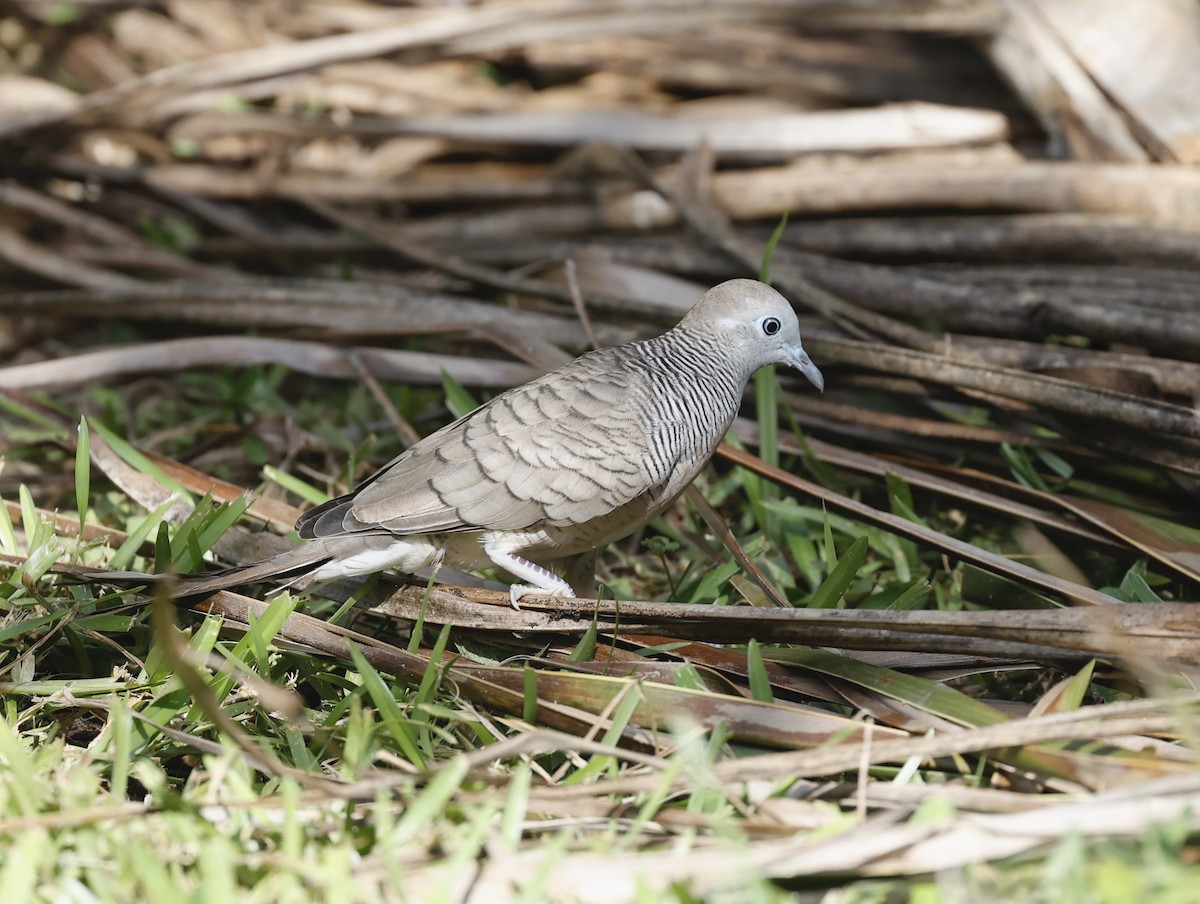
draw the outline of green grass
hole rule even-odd
[[[580,859],[597,853],[642,858],[643,878],[614,865],[614,888],[642,888],[632,899],[655,900],[791,900],[791,888],[843,888],[845,901],[937,901],[975,900],[1116,901],[1141,893],[1181,902],[1200,877],[1183,815],[1128,839],[1098,842],[1071,835],[998,864],[964,865],[940,876],[848,881],[843,874],[787,878],[757,867],[708,877],[705,868],[780,838],[766,829],[795,779],[784,772],[762,791],[722,779],[717,768],[789,746],[777,732],[811,706],[852,716],[854,707],[806,699],[800,677],[961,725],[1004,725],[1005,717],[978,696],[1037,699],[1050,685],[1000,673],[946,684],[824,652],[765,643],[717,652],[734,670],[675,654],[686,645],[642,647],[637,659],[678,666],[673,682],[692,696],[665,697],[653,682],[569,670],[610,656],[613,640],[594,628],[577,638],[476,637],[428,622],[409,635],[393,625],[381,637],[401,644],[419,665],[402,678],[356,640],[335,658],[278,641],[294,610],[329,611],[320,601],[284,592],[241,627],[213,615],[167,611],[127,591],[103,594],[95,584],[56,581],[48,571],[56,558],[147,568],[193,568],[246,514],[246,501],[221,506],[193,493],[194,512],[179,524],[140,510],[89,463],[90,440],[100,436],[145,477],[174,484],[111,427],[90,419],[78,430],[73,484],[76,525],[104,524],[129,534],[116,551],[55,532],[22,487],[17,522],[0,524],[5,549],[26,559],[3,579],[0,762],[0,882],[13,899],[60,900],[77,888],[109,900],[386,900],[397,892],[422,901],[458,897],[463,876],[481,864],[507,862],[526,901],[567,895]],[[917,546],[775,491],[754,495],[762,481],[734,470],[705,487],[743,546],[795,605],[809,607],[968,608],[960,575]],[[685,512],[686,532],[664,522],[648,543],[611,550],[608,585],[623,597],[738,604],[746,578],[726,552],[697,545],[699,518]],[[906,785],[987,789],[1012,766],[1074,781],[1103,759],[1110,769],[1155,770],[1100,746],[1076,752],[1052,744],[1021,747],[994,757],[968,755],[832,774],[833,780]],[[849,807],[817,802],[787,837],[817,845],[868,830]],[[905,517],[938,524],[946,513],[917,503],[907,486],[892,478],[880,500]],[[594,725],[575,736],[542,734],[537,728],[566,699]],[[1065,705],[1111,699],[1089,667],[1073,676]],[[700,858],[699,889],[668,876],[671,850]],[[1154,599],[1144,566],[1121,584],[1134,599]],[[311,499],[309,479],[275,469],[269,479]],[[827,728],[826,745],[846,744],[858,722]],[[516,680],[510,698],[486,690],[505,670]],[[432,395],[408,395],[409,413],[438,404]],[[365,432],[359,446],[374,458],[389,451]],[[284,388],[263,371],[266,388],[237,384],[254,395]],[[631,744],[659,764],[651,768],[619,748]],[[1001,532],[976,538],[1003,547]],[[214,411],[234,389],[217,391]],[[630,779],[633,791],[606,791]]]

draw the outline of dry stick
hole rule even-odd
[[[1020,747],[1052,741],[1093,740],[1105,737],[1135,734],[1169,734],[1179,729],[1178,713],[1144,714],[1145,708],[1133,715],[1087,712],[1091,710],[1109,710],[1111,705],[1089,707],[1064,715],[1077,716],[1072,719],[1047,717],[1010,722],[931,737],[876,741],[867,754],[872,764],[903,761],[916,756],[923,759]],[[801,776],[826,775],[853,769],[863,745],[856,743],[826,749],[767,754],[745,760],[727,760],[713,766],[722,779],[744,781],[766,776],[786,774]],[[1194,764],[1158,760],[1154,765],[1169,772],[1194,771]],[[1137,701],[1157,704],[1157,708],[1163,709],[1163,701]]]
[[[1029,334],[1045,326],[1037,318],[1045,300],[1080,306],[1115,304],[1134,311],[1142,307],[1190,314],[1200,283],[1200,273],[1143,268],[1076,265],[1011,268],[984,266],[956,267],[950,270],[933,267],[898,267],[841,260],[798,251],[789,246],[797,225],[788,229],[774,259],[777,264],[796,265],[809,280],[864,307],[894,317],[935,319],[944,325],[992,334]],[[602,238],[546,240],[512,237],[510,228],[500,237],[480,237],[465,251],[475,260],[498,266],[511,266],[531,258],[559,258],[599,251],[618,263],[693,274],[697,278],[718,281],[740,273],[735,266],[693,244],[688,246],[669,236],[643,234],[633,239]],[[954,346],[965,344],[980,355],[996,339],[953,336]],[[745,242],[766,242],[766,230],[745,231]],[[444,235],[427,238],[439,247],[452,239]],[[1158,342],[1175,341],[1169,333],[1158,337]],[[1090,354],[1110,356],[1115,353],[1086,351]],[[1027,343],[1026,347],[1055,351]]]
[[[764,592],[775,607],[791,609],[793,606],[756,563],[745,551],[725,521],[693,484],[686,489],[687,499],[696,509],[708,527],[721,542],[748,575]]]
[[[118,529],[107,527],[91,521],[87,521],[83,524],[82,539],[85,543],[102,544],[116,550],[129,539],[129,534]],[[52,526],[56,536],[71,538],[80,538],[80,523],[78,515],[36,508],[37,518]],[[11,522],[15,524],[21,523],[23,518],[20,501],[5,499],[2,503]]]
[[[521,17],[509,23],[447,39],[445,52],[469,58],[490,57],[531,45],[582,40],[680,34],[692,49],[691,34],[723,34],[731,26],[774,25],[778,28],[791,27],[799,14],[819,27],[851,30],[891,29],[976,34],[991,33],[1003,19],[990,5],[980,9],[930,10],[925,3],[902,5],[909,8],[891,9],[897,4],[886,4],[886,13],[874,8],[847,10],[844,5],[826,0],[776,0],[723,3],[697,3],[692,0],[647,0],[633,5],[624,0],[604,0],[594,3],[532,3]],[[579,65],[579,56],[572,52],[571,65]],[[530,15],[533,10],[540,10],[541,16]]]
[[[997,405],[1007,404],[1028,419],[1035,417],[1060,433],[1060,438],[1039,437],[1032,429],[1022,431],[960,426],[926,419],[876,413],[872,410],[785,392],[784,397],[802,424],[833,434],[864,440],[886,449],[908,448],[939,460],[945,457],[946,447],[936,441],[942,438],[993,445],[1005,442],[1020,444],[1034,442],[1043,447],[1086,459],[1098,459],[1115,452],[1133,461],[1167,468],[1185,475],[1200,476],[1200,456],[1186,447],[1195,441],[1184,438],[1151,434],[1143,438],[1128,431],[1117,433],[1100,425],[1094,430],[1083,430],[1087,444],[1062,438],[1079,423],[1064,424],[1048,413],[1037,415],[1024,406],[983,393],[971,394]],[[839,386],[851,389],[859,387],[900,396],[907,393],[926,399],[927,393],[914,393],[908,381],[851,377],[839,380]]]
[[[337,62],[370,58],[410,47],[437,43],[491,29],[510,22],[526,22],[528,15],[524,10],[470,10],[446,9],[421,13],[400,25],[369,31],[357,32],[225,53],[159,70],[84,97],[76,107],[12,117],[0,123],[0,139],[72,119],[82,114],[96,114],[136,98],[150,97],[167,91],[184,92],[216,88],[247,81],[300,72]]]
[[[1018,260],[1088,260],[1129,263],[1133,262],[1192,268],[1200,257],[1200,232],[1176,225],[1158,223],[1129,215],[1060,213],[1036,214],[885,218],[853,218],[794,223],[783,241],[811,253],[841,256],[902,257],[935,255],[942,259],[989,259],[1008,264]]]
[[[572,304],[588,337],[592,349],[599,349],[600,347],[591,322],[577,278],[575,261],[569,257],[565,262],[564,271]]]
[[[975,145],[1005,140],[1008,120],[998,111],[913,101],[870,107],[797,112],[774,110],[759,114],[674,116],[642,111],[599,109],[582,116],[575,110],[544,110],[381,118],[373,124],[385,134],[419,135],[458,141],[576,148],[606,141],[642,152],[682,153],[704,142],[722,159],[749,162],[789,160],[802,153],[845,151],[863,152]]]
[[[105,218],[83,210],[51,196],[30,189],[11,181],[0,182],[0,204],[29,212],[83,234],[99,243],[114,246],[134,246],[148,250],[152,249],[161,255],[178,262],[180,258],[150,244],[139,236]]]
[[[156,177],[170,165],[160,165],[143,172],[145,185],[164,199],[196,218],[206,222],[231,236],[255,242],[259,247],[279,251],[279,241],[303,231],[299,226],[282,232],[271,230],[262,225],[248,210],[212,201],[198,192],[179,191],[161,183]],[[208,242],[202,242],[196,252],[202,253]],[[203,170],[203,166],[195,164],[196,168]],[[188,164],[184,169],[189,169],[194,165]]]
[[[621,637],[653,635],[712,643],[746,642],[794,643],[878,651],[905,650],[1038,661],[1077,660],[1081,658],[1127,658],[1194,666],[1200,659],[1200,617],[1190,604],[1009,611],[914,612],[782,609],[660,602],[538,598],[514,612],[502,592],[462,588],[432,589],[427,599],[419,587],[398,590],[373,606],[371,612],[411,621],[423,612],[427,623],[448,624],[472,630],[518,632],[528,635],[578,633],[597,625],[604,633],[619,633]]]
[[[978,362],[846,339],[815,337],[808,342],[823,360],[855,365],[870,370],[880,370],[964,389],[972,389],[1091,419],[1101,419],[1132,428],[1182,437],[1200,438],[1200,418],[1195,411],[1180,406],[1054,377],[987,365]]]
[[[929,210],[1001,210],[1135,214],[1160,222],[1194,225],[1200,218],[1200,171],[1188,166],[1030,162],[941,166],[900,161],[840,161],[836,167],[816,167],[802,160],[787,166],[723,172],[712,182],[717,203],[734,220],[772,219],[789,210],[798,216],[876,211]]]
[[[95,826],[101,823],[110,824],[135,818],[143,818],[160,811],[162,805],[146,801],[117,803],[106,796],[98,806],[60,810],[6,818],[0,821],[0,836],[9,837],[32,830],[48,831],[88,826]],[[142,715],[136,711],[132,711],[135,717]]]
[[[1142,700],[1086,707],[1076,710],[928,737],[873,742],[868,756],[872,764],[904,761],[912,757],[927,759],[1056,742],[1085,741],[1131,734],[1169,734],[1179,727],[1178,702],[1173,700]],[[861,760],[863,743],[849,743],[823,749],[769,753],[714,764],[716,775],[724,782],[774,781],[782,777],[815,777],[852,771]],[[546,797],[561,798],[597,795],[626,795],[652,790],[661,792],[662,777],[654,775],[600,780],[589,786],[561,786],[541,790]],[[683,778],[673,787],[686,788]]]
[[[1028,371],[1063,369],[1090,369],[1131,372],[1148,376],[1161,394],[1192,395],[1200,385],[1200,364],[1145,355],[1065,347],[1051,347],[1013,340],[964,336],[947,336],[947,342],[954,346],[969,345],[975,358],[1004,367]]]
[[[34,273],[54,282],[99,289],[116,290],[141,286],[139,280],[73,260],[27,240],[15,230],[0,223],[0,259],[24,271]]]
[[[772,271],[775,282],[785,291],[832,321],[861,336],[863,329],[872,334],[884,336],[902,345],[932,351],[939,345],[937,338],[907,325],[875,313],[863,310],[815,286],[796,271],[773,266]],[[686,223],[751,273],[758,273],[760,259],[732,229],[722,213],[709,204],[701,205],[669,187],[633,152],[624,149],[620,156],[634,177],[672,203]]]
[[[994,291],[938,271],[889,268],[797,255],[810,277],[867,305],[893,314],[934,317],[988,332],[1029,332],[1035,325],[1037,307],[1021,299],[1048,293],[1037,287]],[[1070,366],[1094,366],[1113,369],[1127,369],[1150,375],[1164,393],[1190,395],[1200,383],[1200,364],[1136,355],[1078,349],[1051,348],[1028,342],[947,334],[943,347],[959,358],[965,348],[971,357],[1025,370]],[[541,254],[567,256],[598,244],[619,260],[640,265],[690,270],[706,266],[706,262],[690,250],[678,247],[668,248],[647,237],[636,245],[591,242],[585,243],[560,242],[547,246],[529,247],[511,246],[518,256]],[[1147,273],[1139,280],[1127,277],[1129,303],[1145,300]],[[1059,286],[1053,292],[1065,302],[1068,294],[1096,295],[1095,287],[1072,293]],[[1189,285],[1178,294],[1178,305],[1188,305],[1196,290]],[[715,279],[730,275],[730,270],[712,272],[710,267],[700,270]],[[1159,335],[1157,341],[1185,345],[1175,335]],[[796,254],[780,248],[775,257],[787,261]],[[820,334],[810,326],[805,336]],[[1106,269],[1104,278],[1111,281],[1113,277]]]
[[[1037,313],[1045,331],[1053,333],[1079,333],[1097,341],[1112,341],[1147,346],[1156,351],[1165,351],[1194,360],[1200,357],[1200,316],[1183,312],[1162,310],[1157,311],[1103,304],[1083,304],[1051,298],[1043,302]]]
[[[1132,8],[1122,0],[1093,0],[1081,5],[1042,1],[1028,5],[1039,21],[1045,24],[1065,45],[1063,53],[1074,57],[1097,92],[1103,91],[1116,109],[1115,114],[1128,119],[1137,136],[1158,159],[1200,163],[1200,146],[1195,139],[1200,132],[1200,114],[1195,105],[1195,87],[1200,79],[1200,31],[1196,27],[1196,8],[1169,0],[1147,0]],[[1170,71],[1170,77],[1163,78],[1160,73]]]
[[[778,255],[783,266],[802,266],[812,279],[833,291],[848,295],[875,310],[903,316],[934,318],[953,328],[965,328],[994,333],[1078,333],[1098,339],[1139,344],[1187,358],[1200,356],[1200,317],[1194,316],[1185,302],[1154,309],[1148,304],[1143,291],[1133,290],[1127,299],[1106,298],[1093,290],[1067,297],[1055,287],[981,285],[970,280],[970,271],[946,273],[930,269],[899,269],[825,259],[813,255],[784,251]]]
[[[504,169],[512,178],[496,179],[494,164],[488,167],[484,178],[469,176],[470,164],[428,164],[417,169],[413,174],[390,182],[347,175],[326,176],[310,173],[281,173],[265,180],[261,174],[234,168],[199,164],[175,165],[167,164],[139,173],[103,173],[112,181],[139,181],[167,196],[177,195],[181,198],[214,198],[252,200],[273,197],[301,200],[320,199],[340,203],[486,203],[587,198],[595,188],[579,179],[540,177],[528,167],[511,164]],[[556,225],[572,232],[601,227],[595,204],[575,204],[562,208],[538,208],[539,213],[547,219],[536,224],[542,229]],[[83,177],[98,175],[95,165],[76,157],[61,154],[51,159],[56,169]],[[245,227],[230,232],[254,238]],[[495,220],[512,221],[503,214],[494,214]],[[425,229],[423,221],[412,226],[417,231]],[[271,236],[256,236],[262,242],[270,242]],[[434,224],[450,217],[432,217]]]
[[[732,222],[774,220],[786,212],[806,216],[931,209],[1106,214],[1141,217],[1158,228],[1172,224],[1187,232],[1200,220],[1200,174],[1192,167],[1027,162],[938,165],[903,162],[838,160],[836,166],[819,167],[806,160],[785,166],[719,171],[712,176],[712,192],[717,205]],[[589,188],[575,179],[522,180],[515,185],[492,177],[450,176],[453,166],[426,166],[405,179],[385,185],[362,179],[283,174],[268,183],[261,176],[228,169],[188,165],[159,167],[144,174],[105,171],[108,179],[135,179],[199,194],[243,198],[270,196],[368,201],[386,200],[424,202],[581,197]],[[588,233],[604,228],[645,230],[636,218],[645,214],[644,206],[631,204],[632,193],[606,197],[600,206],[591,203],[571,207],[566,221],[575,232]],[[58,169],[82,175],[95,174],[95,167],[79,159],[60,156],[53,160]],[[678,222],[680,217],[667,208],[657,212],[656,226],[666,228]]]
[[[183,273],[194,278],[241,281],[244,277],[231,271],[205,266],[187,258],[164,250],[131,231],[105,218],[66,203],[52,196],[31,190],[12,182],[0,183],[0,203],[24,210],[87,236],[99,245],[72,250],[71,259],[161,270],[167,273]]]
[[[1187,310],[1196,290],[1200,285],[1200,271],[1192,269],[1163,269],[1155,266],[1135,265],[1107,265],[1069,262],[1033,264],[1020,268],[1012,268],[1003,264],[981,263],[948,270],[938,269],[934,271],[950,277],[960,273],[972,279],[981,279],[1002,286],[1033,284],[1037,286],[1065,287],[1075,285],[1089,293],[1111,290],[1132,304],[1147,289],[1154,289],[1154,306],[1160,307],[1167,302],[1179,310]]]
[[[345,228],[355,230],[408,259],[426,267],[506,291],[535,294],[571,304],[570,291],[533,280],[508,275],[464,260],[451,254],[440,253],[404,236],[390,224],[378,218],[332,206],[315,198],[305,198],[305,205],[322,217]]]
[[[883,445],[901,443],[919,449],[923,438],[951,437],[976,442],[1027,442],[1034,438],[1032,433],[978,428],[957,427],[940,422],[872,412],[847,405],[784,393],[804,424],[835,433],[864,439]],[[1115,432],[1103,430],[1103,421],[1090,431],[1081,422],[1062,423],[1048,412],[1040,414],[1026,406],[989,393],[965,389],[968,394],[1002,407],[1007,405],[1024,418],[1036,418],[1064,435],[1073,430],[1086,433],[1087,446],[1061,439],[1037,439],[1040,444],[1079,456],[1093,457],[1114,451],[1132,460],[1152,463],[1187,475],[1200,475],[1200,457],[1194,449],[1195,441],[1182,437],[1151,433],[1144,439],[1130,431]],[[907,381],[877,380],[849,377],[842,381],[846,387],[863,386],[896,394],[911,390],[893,384]],[[820,348],[820,334],[810,333],[807,345],[811,349]],[[935,446],[926,450],[936,455],[941,454]]]
[[[411,587],[390,594],[370,611],[411,621],[420,616],[429,624],[449,624],[470,629],[541,634],[580,633],[599,624],[601,631],[629,636],[668,633],[672,638],[727,643],[756,638],[763,641],[837,646],[872,650],[907,649],[1038,661],[1071,660],[1100,657],[1125,657],[1161,663],[1196,664],[1200,627],[1194,605],[1183,604],[1005,612],[902,612],[854,610],[789,610],[668,603],[537,598],[519,611],[512,610],[505,593],[462,588],[450,589]],[[407,680],[419,681],[427,662],[420,657],[311,617],[292,614],[279,637],[342,658],[349,656],[343,637],[357,642],[374,666]],[[214,612],[247,624],[267,604],[235,593],[223,592],[191,606],[198,612]],[[522,710],[520,694],[490,698],[491,683],[466,689],[472,700],[495,703],[518,715]],[[99,569],[63,564],[55,571],[93,579]],[[547,723],[567,730],[572,717],[559,713]],[[0,562],[19,566],[25,559],[0,554]]]
[[[61,242],[58,246],[64,256],[72,260],[109,269],[128,270],[153,270],[162,277],[184,278],[200,280],[217,280],[228,283],[245,284],[250,281],[244,274],[200,264],[189,258],[164,252],[158,249],[129,246],[114,247],[72,242]]]
[[[328,378],[356,379],[359,365],[378,378],[438,386],[444,370],[466,385],[490,388],[505,388],[532,380],[540,371],[516,362],[366,347],[342,348],[317,342],[237,336],[221,336],[171,340],[80,354],[52,360],[0,368],[0,389],[25,389],[80,385],[135,374],[214,366],[246,366],[257,363],[277,363],[302,372]]]
[[[393,428],[406,448],[415,445],[422,438],[412,425],[400,413],[362,359],[361,355],[352,350],[348,355],[348,361],[383,410]]]
[[[1033,429],[1007,429],[979,426],[904,414],[894,414],[804,393],[785,390],[781,395],[791,410],[803,423],[820,427],[832,432],[864,437],[873,437],[885,447],[897,435],[916,441],[967,443],[996,446],[1002,443],[1023,444],[1036,440],[1050,448],[1086,457],[1095,454],[1083,446],[1060,439],[1041,439]],[[922,403],[928,402],[931,395],[916,380],[869,375],[846,375],[838,380],[837,387],[844,390],[862,389],[872,392],[885,392],[897,399],[908,396]],[[806,344],[813,347],[816,334],[806,334]]]
[[[323,334],[410,335],[470,331],[497,322],[519,332],[532,332],[562,345],[577,346],[584,342],[583,332],[574,320],[534,311],[515,310],[455,296],[409,291],[390,286],[315,280],[274,280],[269,283],[231,285],[177,282],[166,284],[132,283],[120,287],[0,294],[0,311],[10,313],[67,314],[86,317],[126,316],[135,318],[294,330],[300,328],[321,329]],[[623,336],[627,331],[609,329],[608,336]]]
[[[981,46],[1007,82],[1036,116],[1054,144],[1068,148],[1072,157],[1146,162],[1150,158],[1133,133],[1127,118],[1081,64],[1078,56],[1056,36],[1046,16],[1046,11],[1034,3],[1006,3],[1007,20],[994,36]],[[1089,18],[1097,18],[1107,26],[1112,17],[1089,10]],[[1145,37],[1142,31],[1155,17],[1151,15],[1140,19],[1138,31]],[[1150,41],[1147,46],[1156,46],[1160,41]],[[1109,39],[1116,39],[1118,32],[1114,31]],[[1172,66],[1177,77],[1181,74]]]
[[[473,751],[462,754],[472,768],[481,768],[511,757],[561,751],[568,751],[613,757],[660,771],[670,768],[670,762],[664,758],[558,731],[535,728],[500,740]],[[356,789],[367,782],[356,783]]]
[[[472,331],[473,336],[508,353],[519,361],[523,361],[543,374],[573,361],[576,356],[569,353],[559,346],[527,331],[518,333],[505,326],[495,323],[491,323]]]
[[[440,253],[406,236],[391,224],[378,218],[335,207],[308,197],[304,202],[310,209],[329,220],[350,229],[357,231],[406,258],[429,268],[501,290],[534,295],[565,303],[574,304],[570,290],[544,281],[506,274],[488,267],[472,263],[455,255]],[[628,311],[637,311],[641,306],[637,300],[612,296],[604,296],[597,299],[607,306]]]
[[[947,451],[933,442],[921,442],[926,439],[948,436],[975,442],[990,443],[988,436],[995,435],[995,442],[1036,443],[1044,447],[1094,459],[1105,456],[1120,455],[1131,461],[1169,469],[1185,477],[1200,477],[1200,457],[1194,451],[1195,440],[1181,437],[1148,435],[1143,437],[1131,431],[1113,431],[1100,424],[1092,431],[1085,431],[1087,444],[1035,436],[1033,432],[938,429],[938,422],[894,415],[878,415],[877,424],[864,417],[869,411],[848,406],[823,405],[819,408],[807,401],[791,402],[803,424],[843,436],[861,438],[886,448],[904,445],[930,456],[941,457]],[[1080,422],[1064,423],[1047,412],[1039,416],[1017,402],[1007,404],[1026,418],[1038,417],[1047,426],[1065,435],[1071,430],[1080,430]],[[851,377],[844,380],[847,388],[862,387],[903,393],[906,387],[895,387],[891,381],[867,381]],[[979,397],[997,406],[1004,402],[996,396],[979,393]],[[823,418],[822,409],[830,413]]]

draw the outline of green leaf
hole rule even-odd
[[[765,247],[761,264],[759,276],[760,281],[768,285],[771,285],[770,270],[770,264],[777,246],[785,231],[788,221],[788,213],[785,211]]]
[[[355,668],[359,674],[368,695],[379,714],[384,726],[406,758],[418,769],[424,769],[426,765],[425,758],[418,747],[416,735],[409,721],[400,708],[391,690],[376,670],[366,659],[355,644],[350,641],[350,649]]]
[[[1051,470],[1062,479],[1069,480],[1074,474],[1074,470],[1072,466],[1057,454],[1049,450],[1039,446],[1034,446],[1033,450],[1037,457]]]
[[[824,650],[789,648],[772,648],[766,655],[767,660],[786,663],[856,684],[877,694],[904,702],[919,709],[965,726],[978,727],[999,724],[1009,719],[1003,712],[962,692],[934,681],[862,662]]]
[[[761,702],[770,703],[774,700],[771,682],[762,655],[760,647],[756,640],[751,639],[746,648],[746,655],[749,683],[752,699]]]
[[[465,757],[456,757],[443,765],[423,791],[407,808],[396,826],[389,842],[396,845],[408,844],[420,834],[428,832],[431,825],[441,825],[444,811],[455,793],[460,788],[470,769],[470,761]]]
[[[111,447],[120,458],[136,470],[151,477],[163,486],[177,493],[190,503],[194,501],[194,496],[180,483],[168,475],[141,452],[125,439],[106,427],[101,421],[93,421],[92,427]]]
[[[1072,711],[1080,709],[1087,698],[1096,665],[1096,660],[1091,660],[1078,672],[1070,678],[1058,700],[1057,711]]]
[[[640,685],[632,684],[628,692],[623,695],[615,710],[611,715],[611,723],[602,738],[603,743],[613,746],[620,744],[622,738],[639,706],[645,701],[645,696]]]
[[[244,494],[229,502],[218,505],[207,520],[207,522],[197,534],[197,542],[201,553],[206,553],[247,510],[251,502],[249,494]]]
[[[263,466],[262,473],[265,479],[278,485],[315,506],[321,504],[328,500],[328,495],[296,477],[272,466]]]
[[[175,503],[175,498],[170,498],[165,501],[149,515],[145,517],[129,535],[126,540],[112,557],[109,563],[109,567],[115,570],[123,570],[129,568],[134,558],[152,531],[159,531],[167,529],[163,519],[168,511]]]
[[[691,595],[691,603],[717,597],[722,586],[735,574],[741,569],[737,561],[729,561],[713,568],[706,572]]]
[[[77,509],[79,520],[79,542],[83,541],[83,531],[90,494],[90,446],[87,422],[85,418],[81,418],[79,423],[75,463],[75,485]]]
[[[526,762],[518,760],[512,764],[506,776],[507,792],[500,822],[498,835],[508,849],[514,852],[519,850],[523,836],[523,826],[528,808],[532,783],[532,770]]]
[[[889,608],[893,610],[910,610],[919,608],[924,605],[931,592],[931,586],[928,580],[920,579],[914,582],[895,598]]]
[[[823,540],[824,540],[822,552],[828,572],[832,573],[837,564],[836,547],[833,536],[832,529],[832,521],[823,503],[822,507],[823,515]]]
[[[1121,583],[1120,588],[1127,598],[1137,602],[1149,603],[1161,601],[1161,597],[1151,588],[1142,574],[1132,568],[1125,576]]]
[[[868,550],[868,538],[862,535],[852,543],[850,547],[833,568],[828,577],[813,595],[808,605],[809,608],[835,608],[855,578]],[[832,543],[831,537],[828,542]]]
[[[778,466],[779,456],[778,402],[777,398],[778,384],[774,365],[769,365],[758,370],[755,374],[756,413],[759,438],[759,457],[771,465]],[[775,488],[775,484],[768,481],[768,486]]]
[[[7,795],[11,795],[22,815],[29,817],[35,816],[38,810],[36,793],[47,786],[39,775],[37,766],[33,757],[21,741],[18,733],[0,713],[0,758],[5,764],[5,770],[11,778],[5,782],[7,789]]]
[[[47,529],[46,523],[39,514],[33,498],[26,485],[22,484],[18,487],[19,503],[23,530],[26,536],[28,553],[32,555],[36,550],[50,539],[51,534]]]
[[[11,555],[18,555],[15,531],[8,510],[8,506],[0,498],[0,550]]]
[[[465,388],[452,377],[444,368],[441,373],[447,406],[456,418],[460,418],[470,413],[479,407],[478,403]]]
[[[109,791],[115,800],[125,800],[132,763],[132,725],[133,717],[127,705],[125,696],[114,694],[109,711],[109,725],[112,729],[113,744],[109,785]]]
[[[21,405],[12,399],[0,394],[0,411],[29,422],[48,431],[50,435],[56,438],[66,439],[66,432],[61,424],[35,410]]]
[[[432,702],[442,671],[439,665],[442,661],[451,631],[451,624],[445,624],[442,628],[429,656],[429,661],[422,676],[421,682],[414,697],[414,703],[420,704]]]
[[[51,2],[44,12],[45,22],[52,27],[63,27],[74,24],[83,16],[83,9],[78,3],[66,2]]]
[[[523,670],[523,699],[522,718],[531,725],[536,723],[538,707],[537,672],[531,667],[526,665]]]
[[[598,635],[598,625],[595,615],[592,622],[568,656],[568,661],[584,662],[594,661]]]

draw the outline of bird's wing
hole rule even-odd
[[[513,531],[580,524],[605,515],[661,485],[669,477],[674,462],[654,454],[645,373],[621,360],[619,350],[607,349],[579,358],[565,368],[502,394],[470,414],[416,444],[351,493],[307,513],[296,526],[309,539],[381,527],[398,535],[476,529]]]

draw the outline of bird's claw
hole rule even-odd
[[[574,598],[576,594],[568,585],[561,588],[550,589],[529,585],[512,584],[509,589],[510,603],[513,609],[517,611],[522,611],[519,602],[524,595],[535,595],[553,598]]]

